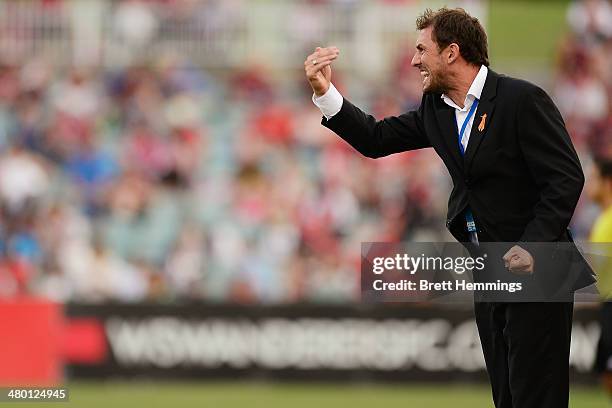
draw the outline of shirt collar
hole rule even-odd
[[[480,99],[485,83],[488,72],[488,67],[481,65],[480,69],[474,80],[471,85],[467,93],[463,109],[454,103],[451,98],[444,94],[441,95],[441,97],[445,103],[454,108],[458,110],[467,110],[468,106],[468,99]]]

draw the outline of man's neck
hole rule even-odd
[[[463,69],[456,75],[455,80],[453,86],[446,94],[454,103],[462,108],[464,107],[464,103],[468,92],[471,86],[479,72],[480,68],[474,65],[468,65]]]

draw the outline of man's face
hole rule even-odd
[[[443,55],[438,49],[437,45],[432,39],[432,28],[431,26],[419,31],[416,43],[416,52],[412,60],[411,65],[419,69],[422,77],[423,93],[445,93],[449,91],[447,68],[443,61]]]

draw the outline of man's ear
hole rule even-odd
[[[459,59],[460,53],[458,44],[454,43],[451,43],[447,48],[447,53],[446,57],[447,63],[451,64],[452,63]]]

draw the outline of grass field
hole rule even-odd
[[[493,64],[509,65],[518,64],[541,64],[543,68],[550,69],[553,63],[560,42],[567,29],[566,15],[569,1],[547,1],[537,2],[536,1],[493,1],[489,3],[489,13],[488,30],[490,55]]]
[[[70,396],[70,403],[53,403],[52,407],[119,408],[123,407],[172,408],[196,407],[225,408],[247,407],[252,408],[328,408],[348,407],[355,408],[396,407],[439,408],[487,408],[492,406],[488,387],[471,385],[386,385],[364,384],[357,385],[325,384],[287,384],[252,382],[163,383],[159,382],[115,382],[104,383],[76,383],[68,385]],[[599,388],[573,387],[570,407],[575,408],[603,408],[611,406]],[[1,406],[36,407],[40,408],[40,403],[2,403]]]

